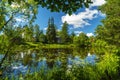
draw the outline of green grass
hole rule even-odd
[[[34,47],[39,48],[55,48],[53,49],[58,48],[74,48],[76,46],[73,44],[44,44],[37,42],[39,43],[27,42],[25,43],[30,46],[36,48]]]

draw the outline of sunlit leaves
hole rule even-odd
[[[78,47],[83,47],[88,46],[88,38],[85,33],[80,33],[79,36],[74,37],[74,44]]]
[[[120,31],[120,0],[107,0],[107,3],[101,6],[100,9],[102,12],[106,14],[106,18],[103,20],[102,21],[103,25],[102,26],[98,26],[96,30],[97,36],[97,38],[107,41],[108,43],[113,45],[120,46],[120,33],[119,35]]]
[[[119,61],[119,57],[114,54],[112,54],[106,53],[101,60],[102,61],[97,64],[98,68],[99,69],[101,74],[105,74],[106,76],[106,72],[105,71],[107,70],[109,75],[112,76],[112,75],[117,73],[117,69],[119,65],[118,63]]]
[[[35,2],[32,0],[25,1],[23,0],[17,0],[13,1],[15,0],[11,0],[5,1],[7,0],[2,0],[0,4],[0,8],[1,6],[0,10],[0,14],[2,14],[6,20],[5,21],[6,21],[12,16],[14,17],[10,20],[14,20],[12,19],[16,20],[16,25],[21,25],[22,22],[22,25],[27,24],[30,22],[31,24],[31,21],[34,22],[35,17],[37,13],[38,5],[37,7],[37,2]],[[4,24],[1,26],[5,26],[7,25],[3,25],[6,23],[4,22]]]
[[[2,15],[0,15],[0,25],[2,25],[5,23],[5,17]],[[3,26],[0,26],[0,32],[2,28],[2,27]]]

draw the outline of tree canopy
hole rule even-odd
[[[102,20],[103,25],[102,25],[98,27],[97,27],[96,31],[97,35],[98,38],[99,36],[99,38],[104,40],[111,44],[119,46],[120,44],[120,0],[106,0],[107,2],[107,3],[101,6],[100,9],[102,12],[106,14],[106,18]]]
[[[85,7],[89,7],[89,3],[90,4],[93,2],[90,0],[22,0],[23,1],[25,2],[32,3],[32,4],[37,3],[37,5],[41,5],[42,7],[46,7],[46,8],[51,10],[49,11],[60,12],[60,11],[70,14],[72,14],[72,12],[76,12],[77,10],[77,9],[81,8],[85,6]],[[20,3],[21,1],[21,0],[12,0],[8,0],[8,1],[11,5],[12,2],[16,2]]]
[[[54,18],[50,18],[48,22],[48,29],[47,27],[46,35],[48,43],[56,43],[56,30],[54,22]]]
[[[69,38],[68,29],[68,23],[66,22],[64,22],[62,28],[61,33],[61,37],[62,43],[65,43],[69,42]]]
[[[16,22],[17,26],[19,22],[23,22],[24,20],[24,24],[32,24],[30,23],[34,22],[34,20],[36,16],[37,12],[37,7],[38,9],[37,3],[36,3],[33,1],[32,3],[28,0],[28,2],[27,2],[23,0],[14,0],[16,1],[10,0],[12,1],[7,0],[4,0],[0,1],[0,23],[1,21],[0,26],[0,30],[2,30],[9,22],[14,20]]]

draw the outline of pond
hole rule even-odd
[[[4,69],[2,76],[4,77],[8,76],[6,77],[16,76],[16,77],[21,74],[25,75],[29,70],[29,73],[33,73],[38,71],[42,68],[46,69],[47,71],[48,67],[50,70],[53,66],[60,67],[67,66],[65,67],[70,68],[74,65],[80,66],[84,66],[85,64],[89,64],[94,65],[97,58],[97,57],[94,51],[87,49],[86,50],[84,49],[42,49],[38,50],[30,49],[32,50],[21,51],[17,51],[9,54],[5,60],[3,65],[2,66]],[[4,54],[0,54],[0,61],[4,56]]]

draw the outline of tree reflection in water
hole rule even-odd
[[[5,68],[3,74],[5,76],[17,75],[16,76],[20,74],[25,74],[29,71],[31,73],[36,72],[40,70],[42,68],[47,69],[45,70],[53,68],[53,66],[62,67],[69,68],[67,67],[72,67],[74,65],[84,65],[86,63],[94,64],[95,62],[96,55],[93,54],[94,53],[89,53],[92,55],[87,56],[88,53],[90,52],[89,49],[42,49],[40,50],[30,50],[22,52],[23,51],[19,52],[16,52],[12,54],[8,54],[10,55],[6,58],[4,65]]]

